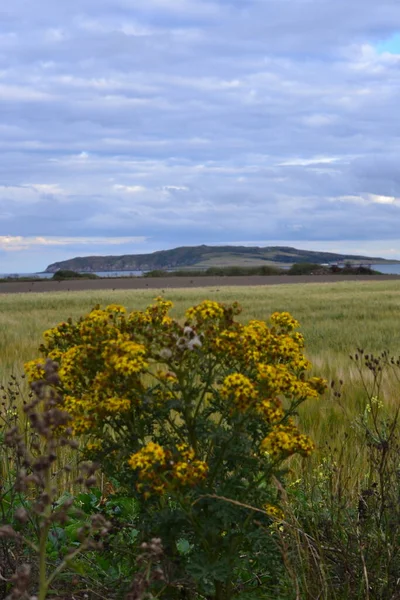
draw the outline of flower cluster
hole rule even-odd
[[[170,317],[171,302],[159,298],[143,311],[126,312],[124,307],[114,304],[102,309],[98,306],[75,323],[70,319],[45,332],[41,353],[59,363],[60,391],[75,434],[85,434],[87,451],[107,462],[114,471],[117,460],[130,467],[123,472],[134,481],[138,493],[149,495],[177,494],[202,487],[215,494],[215,486],[225,486],[237,475],[241,487],[249,475],[245,466],[249,460],[257,473],[266,472],[269,464],[275,465],[294,453],[307,456],[313,448],[313,442],[298,429],[291,417],[305,399],[316,399],[326,389],[324,380],[306,375],[310,365],[304,355],[304,339],[295,329],[299,323],[288,313],[273,313],[270,324],[254,319],[244,325],[236,320],[240,307],[207,300],[187,310],[183,323]],[[43,360],[39,359],[25,365],[30,381],[43,378]]]
[[[270,318],[273,324],[281,329],[281,331],[290,332],[299,327],[299,322],[295,319],[287,312],[274,312]]]
[[[62,323],[44,333],[45,344],[41,346],[41,351],[48,357],[61,363],[59,373],[62,385],[65,407],[72,417],[72,427],[75,434],[93,432],[103,422],[129,410],[132,404],[137,402],[141,387],[140,378],[147,368],[146,347],[134,340],[127,330],[125,308],[114,304],[102,309],[95,307],[90,313],[75,324],[71,320]],[[41,379],[43,375],[39,366],[41,359],[26,364],[25,368],[30,381]]]
[[[212,301],[205,301],[200,304],[194,307],[189,308],[186,312],[186,316],[188,321],[192,322],[194,321],[198,322],[202,321],[206,321],[210,319],[221,319],[224,315],[224,311],[222,306],[218,302]]]
[[[263,388],[268,395],[273,395],[282,394],[287,397],[306,398],[318,398],[318,393],[314,385],[300,379],[284,364],[279,364],[275,365],[260,363],[258,366],[258,376],[263,385]]]
[[[132,375],[142,371],[149,365],[144,358],[146,351],[145,347],[141,344],[136,343],[130,340],[128,334],[121,334],[115,339],[105,344],[102,357],[105,363],[118,374],[127,375]]]
[[[281,508],[278,507],[269,503],[266,503],[263,507],[266,513],[275,520],[278,521],[282,521],[285,517],[284,513]]]
[[[38,380],[44,379],[45,375],[44,366],[44,359],[35,359],[30,361],[25,364],[25,372],[27,375],[30,382]]]
[[[131,468],[138,472],[139,483],[137,485],[138,491],[143,492],[148,498],[152,493],[162,495],[174,488],[179,487],[194,486],[201,482],[206,477],[208,470],[208,466],[204,461],[196,460],[194,450],[185,444],[178,444],[173,451],[167,450],[157,443],[150,442],[131,456],[128,462]]]
[[[234,373],[226,377],[221,388],[221,393],[222,397],[228,400],[232,400],[237,409],[243,412],[244,411],[250,408],[257,398],[258,394],[253,384],[248,377],[240,373]]]
[[[296,453],[298,453],[304,456],[309,456],[314,448],[314,444],[307,435],[301,434],[291,419],[288,419],[287,424],[281,424],[274,428],[262,442],[261,447],[263,450],[275,458],[282,459]]]

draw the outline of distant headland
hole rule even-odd
[[[70,270],[89,273],[107,271],[140,271],[189,269],[208,269],[212,267],[258,267],[266,265],[281,267],[288,266],[298,263],[310,263],[322,265],[341,264],[348,263],[352,265],[389,264],[400,264],[399,260],[389,260],[378,257],[303,250],[284,246],[250,247],[244,246],[213,246],[201,245],[190,247],[182,247],[145,254],[133,254],[117,256],[94,256],[78,257],[50,264],[46,269],[45,273],[55,273],[60,270]]]

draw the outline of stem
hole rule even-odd
[[[199,412],[202,403],[205,397],[207,392],[210,388],[210,387],[212,380],[212,375],[215,367],[217,363],[215,362],[210,361],[210,362],[207,375],[207,380],[205,384],[197,405],[195,409],[193,417],[193,421],[195,421]]]
[[[85,544],[83,544],[78,548],[73,552],[74,553],[69,554],[67,559],[64,559],[52,573],[49,577],[46,582],[47,589],[58,575],[67,566],[68,562],[69,561],[73,560],[76,556],[83,552],[86,548]],[[39,595],[39,600],[41,600],[41,598]]]
[[[219,468],[221,464],[225,457],[225,454],[229,446],[235,438],[248,418],[245,416],[239,423],[235,425],[233,431],[232,435],[228,438],[222,446],[220,454],[214,467],[213,471],[210,475],[208,482],[208,486],[210,489],[218,473]]]
[[[180,370],[176,369],[175,373],[177,377],[179,385],[181,389],[182,409],[182,416],[184,421],[187,428],[189,441],[191,446],[197,455],[197,439],[194,431],[192,426],[193,420],[190,409],[190,402],[187,402],[193,389],[186,385],[184,376]],[[189,393],[186,393],[188,389]]]
[[[48,468],[45,473],[45,486],[44,490],[49,499],[44,509],[40,525],[39,552],[39,593],[38,600],[45,600],[47,595],[49,584],[48,580],[46,578],[46,546],[50,525],[49,518],[51,514],[51,504],[50,497],[51,489],[50,468]]]
[[[167,416],[166,419],[172,429],[177,435],[181,440],[183,442],[185,442],[186,441],[184,436],[181,433],[169,416]],[[160,421],[159,422],[160,427],[162,427],[164,422]]]

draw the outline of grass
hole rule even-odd
[[[339,449],[327,455],[317,451],[310,461],[295,458],[290,461],[293,486],[289,486],[288,517],[295,526],[285,529],[283,553],[292,561],[290,574],[297,586],[299,580],[305,592],[300,596],[309,599],[389,598],[389,594],[364,595],[363,581],[373,580],[374,592],[381,587],[385,589],[386,579],[393,578],[397,581],[398,569],[389,570],[392,555],[397,559],[398,521],[398,491],[393,485],[395,502],[391,505],[384,496],[383,505],[390,518],[390,526],[385,531],[380,525],[382,518],[363,523],[359,519],[357,510],[362,491],[368,491],[369,481],[368,442],[364,430],[356,431],[356,418],[361,412],[366,398],[356,366],[348,357],[359,347],[375,354],[387,349],[393,355],[400,355],[400,341],[396,333],[399,325],[400,282],[394,281],[355,282],[254,287],[234,287],[166,290],[165,296],[174,302],[173,316],[182,318],[186,308],[207,298],[226,302],[239,301],[243,307],[242,320],[265,319],[274,311],[290,311],[299,321],[306,340],[306,353],[314,365],[314,372],[327,378],[344,381],[344,395],[340,400],[328,393],[321,401],[305,403],[300,416],[301,430],[308,432],[322,449],[326,442]],[[75,319],[89,311],[94,305],[116,303],[125,305],[128,310],[145,308],[158,292],[146,290],[124,291],[104,291],[65,292],[0,295],[0,381],[7,382],[11,374],[20,375],[24,361],[37,357],[37,350],[43,331],[70,317]],[[390,406],[398,404],[398,382],[393,376],[384,379],[385,402]],[[67,464],[75,469],[75,458],[63,448],[58,465]],[[59,489],[74,491],[71,483],[57,475]],[[395,484],[398,480],[397,447],[394,446]],[[353,588],[346,588],[345,575],[353,578]],[[364,555],[369,559],[367,571]],[[373,501],[380,496],[375,493]]]
[[[344,380],[344,398],[352,396],[347,408],[353,417],[360,411],[365,397],[357,371],[348,356],[361,346],[367,351],[377,353],[387,349],[393,355],[400,355],[400,338],[396,334],[400,324],[400,281],[375,281],[253,287],[234,287],[166,290],[165,296],[174,302],[173,316],[182,317],[186,308],[207,298],[229,303],[237,299],[243,307],[242,320],[265,319],[274,311],[289,311],[299,320],[306,342],[306,353],[314,365],[314,372],[331,380]],[[20,375],[24,362],[38,356],[37,351],[43,331],[70,317],[74,319],[87,312],[96,304],[121,303],[131,310],[144,308],[158,293],[152,290],[116,291],[101,291],[38,293],[6,295],[0,295],[0,382],[5,383],[11,374]],[[328,394],[320,403],[307,403],[301,415],[302,426],[317,440],[326,440],[338,435],[343,425],[343,408]],[[389,404],[397,402],[397,382],[389,379],[385,383],[386,400]]]
[[[206,259],[200,261],[190,268],[194,269],[199,267],[202,268],[216,267],[237,266],[242,267],[255,266],[263,266],[267,265],[279,268],[286,266],[290,266],[290,260],[286,263],[279,263],[274,261],[253,256],[243,256],[233,253],[227,253],[223,254],[215,254],[217,255],[208,254]]]

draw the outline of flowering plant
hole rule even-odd
[[[287,313],[273,313],[270,326],[256,319],[244,325],[235,319],[241,307],[206,301],[188,309],[183,325],[169,316],[172,303],[159,298],[145,310],[127,314],[123,306],[111,305],[102,311],[98,306],[75,324],[71,320],[45,332],[41,353],[58,362],[64,406],[71,416],[74,434],[84,436],[87,454],[96,459],[119,486],[139,499],[141,508],[140,527],[144,537],[161,536],[171,562],[168,571],[172,599],[174,586],[192,587],[209,598],[228,599],[241,590],[246,577],[251,588],[256,582],[257,562],[254,558],[254,546],[258,547],[259,555],[270,552],[262,525],[268,525],[273,517],[276,495],[270,483],[273,475],[278,473],[286,459],[294,454],[309,455],[314,447],[312,441],[298,429],[294,419],[299,405],[309,398],[317,399],[326,386],[322,379],[305,376],[311,366],[303,354],[304,338],[295,330],[299,324]],[[31,379],[41,379],[43,359],[25,365]]]

